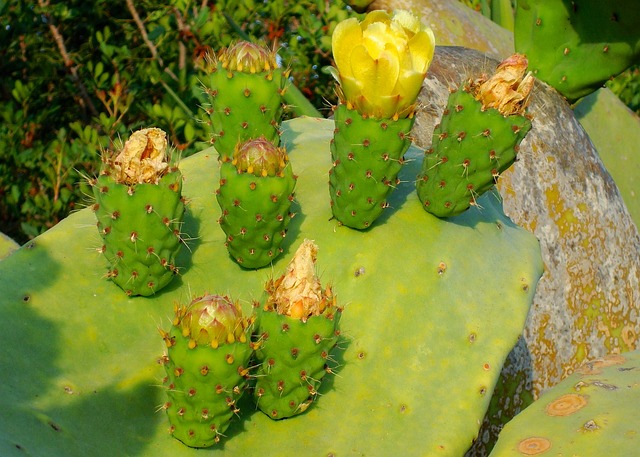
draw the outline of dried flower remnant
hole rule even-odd
[[[141,183],[151,183],[156,184],[169,168],[167,157],[168,144],[165,132],[158,128],[146,128],[134,132],[124,145],[122,149],[114,159],[108,159],[114,172],[114,177],[118,183],[131,185]]]
[[[505,116],[517,114],[523,115],[529,102],[529,96],[534,84],[534,78],[531,72],[527,72],[528,62],[525,56],[518,54],[513,54],[499,64],[493,76],[489,79],[481,78],[472,82],[471,86],[476,99],[482,102],[484,108],[495,108]]]
[[[316,274],[315,269],[318,247],[313,241],[305,239],[294,255],[285,272],[282,276],[274,281],[270,280],[266,286],[269,297],[265,306],[265,310],[274,310],[279,313],[297,319],[305,320],[312,316],[320,315],[327,307],[335,304],[335,298],[330,287],[323,288]]]

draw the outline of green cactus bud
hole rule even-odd
[[[221,50],[218,54],[209,53],[205,59],[206,63],[202,68],[205,73],[201,78],[207,100],[203,105],[202,120],[208,127],[209,140],[216,148],[222,161],[231,161],[238,144],[262,136],[276,145],[279,144],[280,126],[283,110],[283,96],[287,82],[286,73],[278,67],[275,52],[263,46],[241,41]]]
[[[336,306],[336,298],[330,287],[323,288],[315,272],[317,252],[318,248],[314,242],[305,239],[294,255],[284,274],[275,280],[269,280],[265,287],[267,295],[265,304],[259,311],[256,350],[256,359],[259,364],[254,391],[254,399],[261,410],[273,419],[287,418],[304,412],[315,399],[323,377],[332,370],[327,364],[330,359],[330,352],[338,338],[337,324],[342,310]]]
[[[167,355],[161,358],[167,372],[162,384],[167,388],[168,400],[162,407],[167,413],[171,425],[169,433],[188,446],[197,448],[208,447],[219,442],[234,415],[240,413],[237,403],[244,392],[248,375],[248,365],[252,350],[247,334],[253,319],[243,317],[240,306],[225,296],[207,294],[193,299],[188,306],[175,305],[175,314],[170,331],[159,330],[167,348]]]
[[[237,340],[243,342],[246,327],[242,319],[242,312],[238,304],[230,301],[228,297],[217,295],[206,295],[194,300],[189,307],[180,308],[176,312],[176,318],[179,322],[183,336],[190,336],[196,345],[210,345],[214,347],[226,343],[232,343]]]
[[[218,54],[218,59],[222,64],[223,69],[233,72],[235,71],[253,74],[261,72],[268,72],[278,67],[276,58],[277,54],[275,51],[269,50],[262,46],[246,41],[239,41],[224,49]]]
[[[361,116],[355,109],[348,109],[346,105],[340,104],[335,112],[334,118],[336,127],[331,145],[332,168],[329,172],[329,185],[332,213],[336,219],[346,226],[357,229],[368,229],[389,205],[387,199],[398,183],[398,174],[404,162],[403,156],[411,144],[410,132],[415,120],[414,116],[398,119],[379,119]]]
[[[290,210],[294,197],[294,191],[296,180],[284,148],[278,148],[263,137],[237,145],[234,160],[220,163],[220,185],[215,194],[222,213],[218,221],[226,236],[226,245],[231,256],[239,264],[245,268],[261,268],[273,261],[283,251],[282,244],[287,233],[287,227],[294,214]]]
[[[243,143],[238,144],[235,150],[232,162],[240,174],[244,172],[263,177],[270,176],[284,176],[284,169],[288,163],[288,158],[285,149],[277,147],[263,136]]]
[[[431,148],[426,151],[421,171],[416,182],[418,195],[427,211],[439,217],[449,217],[457,215],[476,205],[479,197],[493,187],[502,172],[515,161],[519,145],[531,127],[531,121],[524,115],[534,80],[526,71],[528,62],[524,56],[516,54],[508,58],[499,65],[494,75],[488,79],[482,78],[465,82],[458,90],[451,93],[439,125],[434,129]]]
[[[105,153],[100,176],[92,182],[96,203],[93,207],[96,215],[98,229],[104,245],[99,249],[111,264],[105,277],[116,283],[129,295],[152,295],[167,285],[179,270],[174,261],[182,243],[181,227],[184,213],[184,202],[182,198],[182,174],[168,159],[166,133],[156,127],[135,131],[117,154]]]

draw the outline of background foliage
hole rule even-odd
[[[83,176],[96,174],[101,150],[113,147],[112,140],[127,137],[131,131],[152,124],[167,131],[171,142],[185,157],[199,150],[198,142],[204,140],[204,130],[193,120],[198,111],[200,92],[195,61],[209,48],[217,49],[241,38],[261,39],[268,45],[278,48],[283,64],[291,67],[291,79],[317,108],[321,109],[334,99],[333,86],[320,68],[330,63],[330,35],[336,23],[354,13],[345,4],[323,0],[288,1],[174,0],[163,2],[140,0],[53,1],[0,0],[0,72],[3,76],[0,83],[0,230],[21,243],[49,228],[75,208],[88,204]]]

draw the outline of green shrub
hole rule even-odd
[[[330,35],[336,23],[354,13],[343,4],[324,0],[216,1],[170,0],[161,4],[148,0],[99,0],[87,2],[79,0],[30,2],[18,0],[12,2],[0,1],[0,72],[4,75],[0,84],[0,230],[22,243],[49,228],[75,208],[88,204],[83,186],[83,176],[95,174],[101,151],[113,147],[113,140],[127,137],[133,129],[152,125],[166,130],[173,144],[185,157],[197,151],[205,133],[194,118],[198,110],[200,95],[197,72],[194,62],[209,48],[217,49],[237,39],[260,39],[269,45],[279,47],[283,64],[291,67],[291,79],[320,111],[336,99],[332,84],[320,68],[330,63]]]

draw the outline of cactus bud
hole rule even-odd
[[[249,173],[259,177],[274,176],[282,176],[284,169],[288,162],[288,158],[285,149],[277,147],[263,136],[236,145],[232,162],[240,173]]]
[[[196,297],[187,307],[179,307],[176,311],[178,325],[182,331],[183,336],[189,336],[193,342],[192,345],[202,346],[209,345],[215,347],[227,343],[232,343],[245,338],[245,330],[248,326],[248,322],[242,316],[242,312],[238,303],[234,303],[226,296],[208,294],[201,297]]]
[[[218,58],[222,64],[223,68],[229,71],[237,71],[247,73],[258,73],[264,71],[269,71],[277,68],[276,53],[262,46],[246,41],[239,41],[234,44],[222,50],[219,54]]]

